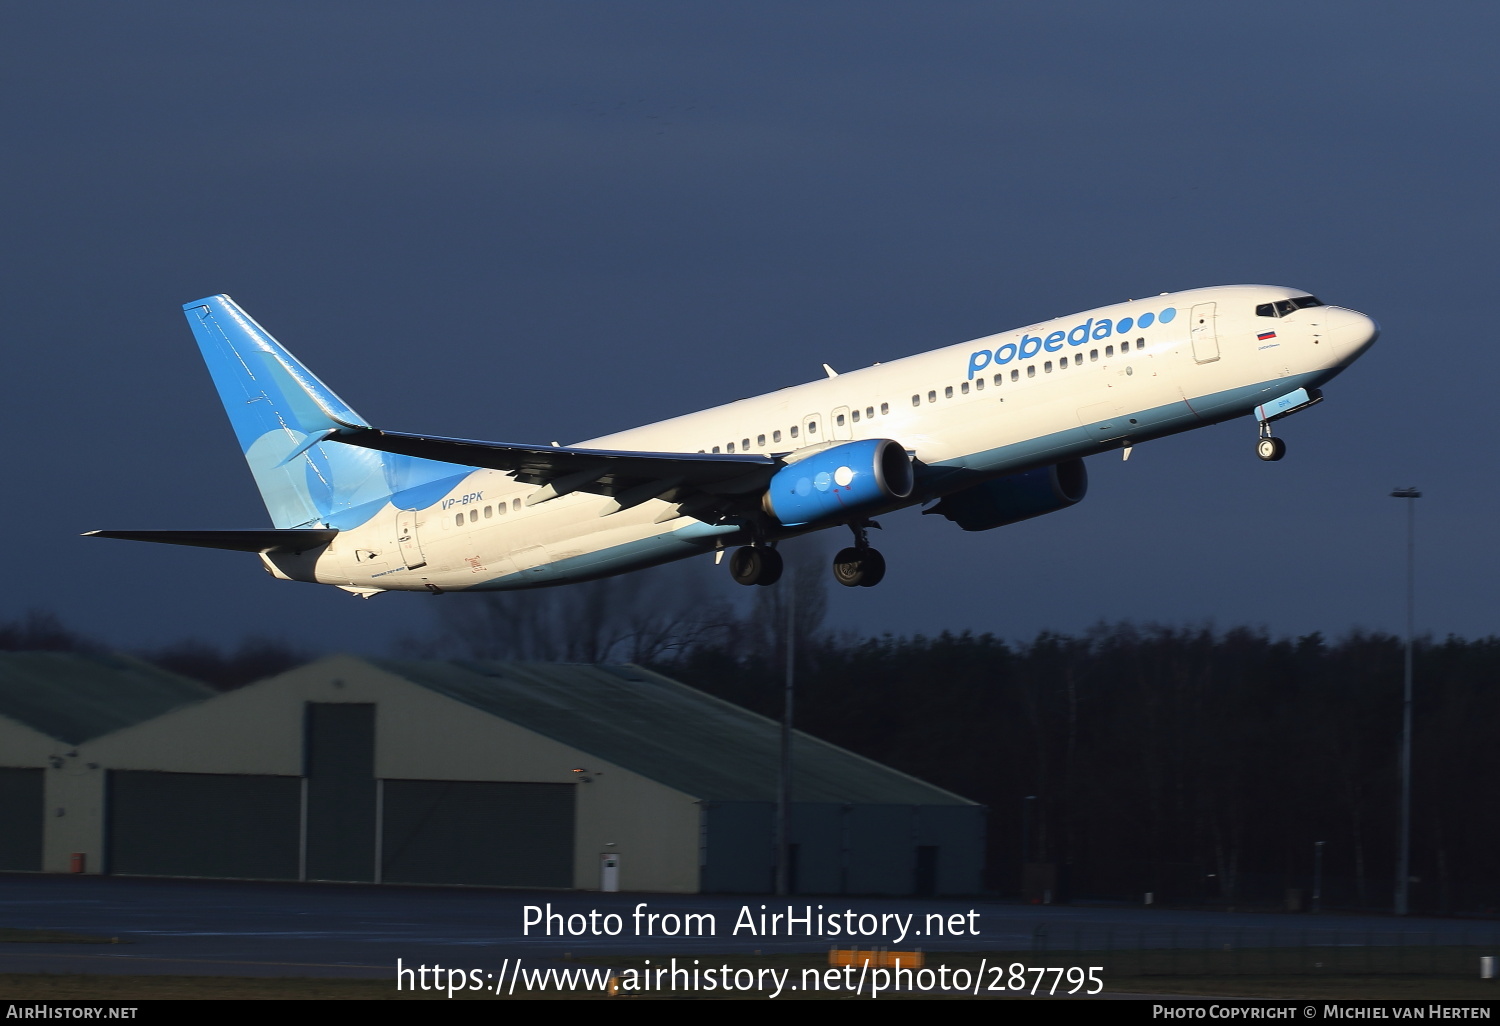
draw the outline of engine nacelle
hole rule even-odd
[[[1014,523],[1072,506],[1083,499],[1087,491],[1087,473],[1082,459],[1074,459],[1052,466],[1044,467],[985,482],[946,496],[936,505],[922,512],[942,515],[966,531],[983,531]]]
[[[763,500],[763,509],[784,526],[802,526],[824,521],[849,519],[913,494],[914,474],[910,460],[902,446],[887,438],[847,442],[816,451],[783,468],[772,478]]]

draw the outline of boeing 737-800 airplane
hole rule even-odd
[[[735,546],[729,569],[740,584],[772,584],[781,574],[779,539],[840,524],[853,530],[854,544],[835,557],[835,577],[846,586],[872,586],[883,577],[886,564],[865,536],[876,514],[923,503],[967,532],[991,529],[1074,505],[1086,492],[1084,457],[1253,413],[1259,425],[1258,456],[1272,462],[1285,453],[1271,423],[1320,401],[1320,388],[1375,342],[1379,329],[1369,317],[1291,288],[1243,285],[1201,289],[1134,300],[842,374],[825,367],[827,378],[569,446],[482,442],[391,432],[368,424],[231,300],[222,294],[183,307],[276,529],[270,531],[95,531],[100,536],[256,552],[276,578],[330,584],[362,597],[395,590],[439,592],[518,589],[589,580]]]

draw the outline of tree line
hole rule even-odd
[[[1003,894],[1019,891],[1023,861],[1056,865],[1060,891],[1083,897],[1240,905],[1281,904],[1296,890],[1305,908],[1315,882],[1315,842],[1323,842],[1321,890],[1325,907],[1391,908],[1396,882],[1403,643],[1392,635],[1357,631],[1332,642],[1318,634],[1277,640],[1263,631],[1114,623],[1075,635],[1045,632],[1022,644],[969,633],[814,643],[798,659],[797,724],[801,729],[989,806],[989,882]],[[1500,639],[1449,639],[1416,644],[1412,848],[1412,908],[1435,913],[1500,909],[1500,819],[1490,798],[1500,763],[1493,737],[1500,706]],[[702,647],[659,667],[676,678],[771,716],[779,711],[781,667],[773,661],[740,658],[731,649]]]

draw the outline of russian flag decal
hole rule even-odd
[[[1273,331],[1267,331],[1269,332],[1264,332],[1257,335],[1257,340],[1265,340],[1275,338],[1277,334]]]

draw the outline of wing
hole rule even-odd
[[[377,429],[345,428],[333,433],[331,441],[430,460],[489,468],[513,474],[521,482],[538,485],[538,490],[525,500],[528,506],[574,492],[598,493],[615,501],[600,513],[606,515],[658,498],[674,505],[657,522],[688,516],[714,521],[756,502],[773,475],[786,464],[782,457],[754,454],[659,453],[487,442],[397,433]]]

